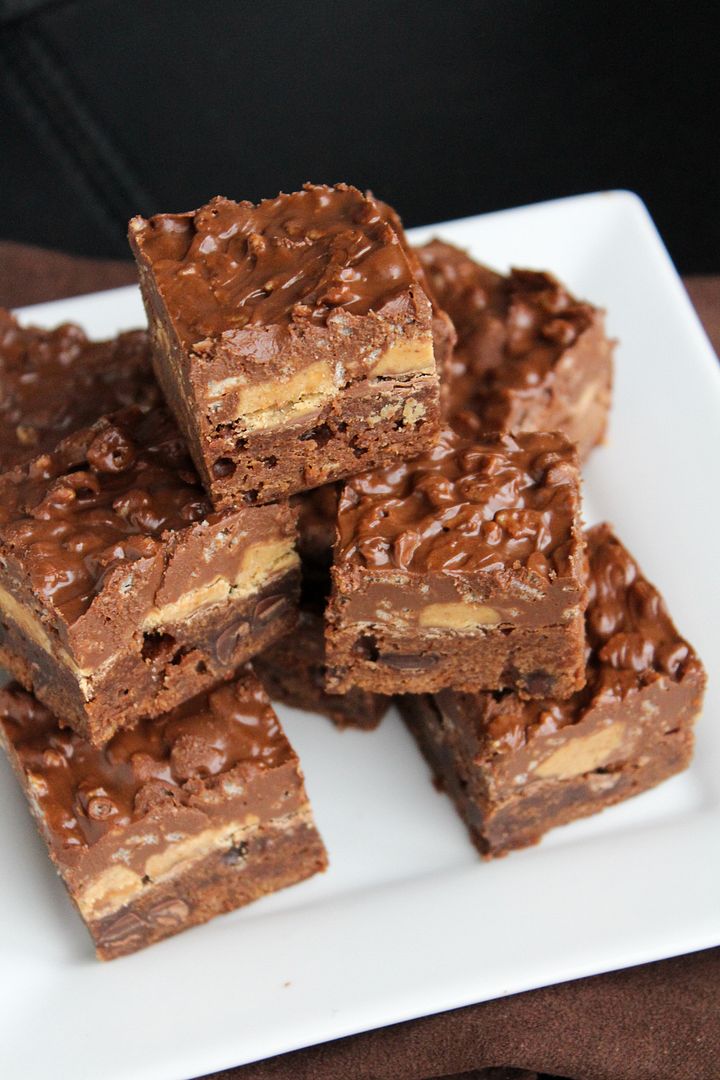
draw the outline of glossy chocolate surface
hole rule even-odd
[[[514,573],[523,567],[545,580],[569,572],[575,551],[572,542],[579,504],[577,464],[574,448],[559,433],[499,434],[465,440],[448,427],[431,451],[420,457],[348,480],[342,491],[339,512],[339,541],[335,563],[354,559],[364,566],[422,573],[439,572],[508,571]]]
[[[397,234],[376,202],[344,183],[332,187],[307,184],[301,191],[253,204],[217,197],[195,212],[184,214],[164,214],[131,222],[131,238],[150,266],[179,338],[186,346],[245,327],[310,322],[322,325],[331,313],[340,309],[359,316],[381,309],[416,281]]]
[[[589,564],[589,603],[586,615],[587,647],[587,684],[566,701],[540,700],[523,701],[513,693],[458,694],[452,691],[441,691],[436,698],[439,708],[449,716],[477,717],[477,734],[490,754],[502,754],[518,750],[539,735],[544,736],[579,722],[592,708],[622,702],[629,695],[663,679],[676,683],[693,676],[702,684],[704,677],[702,665],[691,646],[679,635],[656,588],[646,580],[635,561],[607,524],[587,530]]]
[[[433,295],[450,316],[456,328],[458,339],[448,374],[451,412],[466,406],[492,408],[491,396],[503,390],[534,392],[553,370],[561,357],[593,323],[598,311],[589,304],[575,300],[563,285],[551,274],[514,268],[508,276],[503,276],[471,259],[466,253],[449,244],[435,240],[417,250]],[[503,416],[490,413],[490,419],[500,423]]]
[[[55,717],[31,695],[15,685],[0,691],[0,720],[24,770],[54,845],[66,849],[90,848],[106,835],[141,820],[157,807],[200,807],[238,794],[240,781],[297,760],[257,679],[246,669],[236,680],[188,702],[157,719],[140,722],[135,728],[117,733],[103,749],[96,749],[70,729],[59,728]]]
[[[100,342],[90,341],[82,329],[74,324],[63,324],[51,330],[21,326],[9,312],[0,308],[0,470],[29,461],[40,453],[52,449],[63,436],[92,422],[102,415],[132,404],[148,406],[159,401],[159,391],[151,370],[148,334],[142,330],[126,332],[111,340]]]
[[[21,562],[35,590],[70,622],[85,612],[109,571],[122,562],[130,562],[155,550],[146,541],[210,516],[210,505],[188,455],[185,444],[166,409],[159,407],[146,414],[133,406],[65,439],[56,449],[0,477],[0,541],[5,551]]]

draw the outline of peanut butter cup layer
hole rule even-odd
[[[349,185],[307,186],[300,191],[256,204],[216,198],[197,211],[130,221],[130,242],[136,257],[153,341],[156,373],[187,440],[201,477],[217,508],[241,502],[264,503],[389,462],[395,456],[416,454],[430,444],[439,422],[439,383],[433,346],[433,309],[386,208]]]
[[[341,692],[354,685],[384,693],[437,690],[450,686],[460,689],[515,689],[528,696],[570,696],[583,682],[584,545],[579,517],[579,478],[576,451],[560,433],[497,434],[467,439],[448,427],[427,454],[347,481],[340,496],[331,600],[327,612],[328,689]]]
[[[214,513],[168,410],[158,407],[147,412],[132,406],[66,438],[52,451],[0,476],[0,661],[59,717],[91,742],[102,745],[119,726],[131,726],[138,718],[155,716],[232,674],[236,667],[292,627],[297,616],[299,560],[295,550],[295,512],[285,504]]]
[[[435,695],[402,697],[399,705],[437,779],[453,799],[480,852],[491,857],[537,842],[548,829],[595,812],[645,790],[687,767],[693,750],[693,726],[701,708],[706,679],[702,665],[689,643],[679,635],[656,588],[645,579],[637,564],[606,524],[588,530],[589,600],[586,616],[587,644],[586,685],[567,700],[524,700],[514,693],[461,693],[447,688]]]
[[[118,732],[103,749],[94,748],[77,733],[61,727],[48,709],[16,684],[0,691],[0,738],[21,783],[53,861],[90,932],[101,960],[122,956],[323,870],[328,860],[312,816],[299,763],[262,688],[248,667],[234,681],[201,695],[152,721],[142,721],[132,730]]]

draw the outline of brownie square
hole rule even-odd
[[[196,212],[132,219],[129,230],[152,335],[156,375],[186,437],[200,475],[217,509],[243,502],[265,503],[420,451],[430,444],[439,424],[439,379],[433,352],[432,307],[414,273],[398,234],[377,202],[342,183],[332,187],[307,185],[300,191],[255,204],[216,198]]]
[[[237,666],[289,630],[296,622],[300,575],[296,546],[296,513],[284,504],[213,513],[170,413],[160,406],[146,413],[132,406],[68,437],[55,450],[0,476],[0,662],[60,718],[96,745],[104,743],[119,726],[129,726],[140,717],[156,716],[232,674]]]
[[[145,330],[129,331],[107,341],[90,341],[79,326],[67,323],[50,330],[21,326],[9,311],[0,308],[0,472],[28,461],[40,454],[53,449],[60,439],[78,428],[86,426],[105,414],[129,405],[150,406],[159,402],[159,389],[152,373],[149,339]]]
[[[460,693],[451,690],[399,699],[400,708],[441,786],[451,795],[479,851],[490,858],[537,842],[548,829],[596,812],[648,789],[687,767],[693,750],[693,726],[701,708],[707,676],[692,647],[679,635],[656,588],[645,579],[637,564],[606,524],[588,531],[590,599],[587,614],[588,657],[585,687],[567,700],[523,700],[514,693]]]
[[[0,740],[15,770],[52,859],[92,937],[99,959],[110,959],[127,954],[326,869],[327,856],[312,816],[298,760],[258,681],[248,667],[235,680],[187,702],[154,721],[141,721],[134,729],[117,733],[104,749],[97,749],[72,730],[61,728],[48,709],[16,685],[0,690]]]
[[[338,535],[332,572],[333,590],[327,613],[327,689],[339,693],[356,686],[382,693],[434,692],[445,687],[468,690],[513,688],[524,695],[568,697],[584,680],[584,542],[580,522],[577,452],[561,433],[492,434],[469,440],[447,428],[430,453],[350,480],[343,486],[338,513]]]
[[[549,273],[514,269],[506,277],[474,261],[464,252],[437,239],[417,250],[430,290],[450,316],[458,334],[457,346],[443,368],[443,403],[450,416],[464,411],[480,430],[561,431],[577,445],[581,461],[604,439],[611,400],[613,343],[605,335],[603,310],[573,297],[563,284]]]

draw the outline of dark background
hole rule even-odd
[[[217,193],[254,200],[303,183],[348,180],[394,203],[408,226],[597,189],[628,187],[644,197],[683,273],[720,271],[720,150],[717,42],[707,4],[528,0],[382,0],[297,0],[291,3],[232,0],[73,0],[51,3],[28,0],[0,0],[0,90],[2,97],[0,163],[0,236],[91,255],[126,256],[125,225],[132,213],[191,209]]]

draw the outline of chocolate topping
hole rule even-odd
[[[435,298],[451,317],[459,337],[449,371],[452,410],[468,405],[486,409],[492,406],[493,395],[504,389],[535,390],[553,370],[562,354],[590,327],[597,313],[591,305],[574,299],[561,283],[548,273],[514,269],[505,277],[474,261],[465,252],[436,239],[417,250]],[[503,417],[490,415],[491,419],[500,424]]]
[[[454,697],[482,719],[482,740],[496,753],[519,749],[538,735],[546,735],[579,721],[592,705],[623,700],[630,694],[662,679],[679,682],[692,673],[702,675],[702,666],[692,648],[678,633],[657,590],[643,576],[637,564],[607,525],[603,524],[587,531],[589,561],[589,603],[586,614],[587,646],[587,684],[566,701],[542,700],[522,701],[513,693],[457,694],[443,690],[437,697],[443,711],[452,713]],[[477,703],[474,709],[469,708],[474,698]]]
[[[42,452],[52,449],[63,436],[94,421],[99,416],[133,404],[150,406],[159,400],[159,393],[151,371],[148,335],[140,330],[127,332],[110,341],[90,342],[81,328],[72,324],[64,324],[52,330],[21,326],[9,312],[0,308],[0,469],[6,469],[30,460]]]
[[[184,214],[161,214],[150,219],[134,218],[130,225],[132,241],[152,266],[155,279],[181,341],[187,346],[244,327],[308,322],[324,323],[332,312],[339,309],[360,316],[378,310],[414,283],[414,277],[397,234],[375,202],[348,185],[325,186],[305,185],[302,191],[253,204],[216,197],[197,211]]]
[[[578,510],[577,465],[574,447],[559,433],[487,435],[478,440],[464,439],[447,428],[431,451],[414,460],[362,475],[347,482],[341,495],[338,521],[340,558],[356,558],[369,567],[392,567],[417,573],[517,569],[521,566],[546,578],[567,572],[570,558],[569,542]]]
[[[152,812],[153,808],[170,805],[201,806],[222,795],[226,784],[236,786],[258,771],[269,770],[296,759],[274,712],[256,679],[247,670],[235,681],[194,699],[161,717],[116,734],[103,749],[95,749],[72,730],[59,728],[53,715],[33,697],[15,685],[0,691],[0,718],[26,772],[52,838],[62,837],[63,848],[89,848],[111,830],[120,829]]]
[[[34,588],[71,623],[85,612],[107,574],[118,565],[155,552],[154,540],[169,530],[180,529],[202,519],[216,520],[176,427],[164,407],[145,413],[133,406],[64,439],[55,450],[0,477],[0,539],[5,551],[22,561]]]

